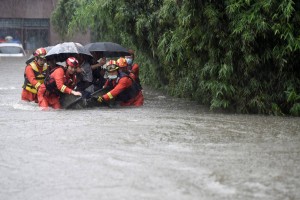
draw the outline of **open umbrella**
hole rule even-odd
[[[100,57],[116,57],[125,56],[129,56],[130,54],[127,49],[120,45],[116,43],[108,42],[97,42],[93,43],[90,43],[86,45],[85,46],[86,49],[91,52],[96,52],[101,54],[102,56]]]
[[[68,57],[75,56],[78,54],[84,55],[87,59],[91,59],[93,58],[90,52],[79,43],[69,42],[63,42],[65,43],[61,43],[54,46],[52,48],[46,55],[46,59],[49,59],[54,58],[58,61],[61,62],[65,61]]]
[[[32,55],[27,59],[26,64],[32,63],[31,62],[34,60],[34,56]],[[46,49],[46,52],[49,52],[53,46],[52,46],[43,47]]]

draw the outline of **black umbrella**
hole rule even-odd
[[[85,44],[85,48],[91,52],[96,52],[101,54],[102,56],[100,57],[114,57],[129,56],[130,54],[127,49],[120,45],[116,43],[108,42],[96,42],[94,43],[90,43],[86,45]]]
[[[61,62],[65,61],[68,57],[75,56],[79,54],[83,55],[87,58],[85,59],[91,59],[93,58],[90,52],[79,43],[69,42],[63,42],[65,43],[61,43],[54,46],[52,48],[46,55],[46,59],[49,59],[54,58],[58,61]]]
[[[34,57],[35,56],[31,55],[26,62],[26,64],[27,64],[31,63],[34,59]],[[43,47],[46,49],[46,52],[49,52],[53,46],[52,46]]]

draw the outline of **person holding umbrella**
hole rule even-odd
[[[79,96],[83,95],[80,92],[73,90],[75,84],[69,84],[72,83],[76,83],[76,80],[69,81],[74,77],[74,75],[76,71],[79,66],[79,63],[77,59],[73,57],[69,57],[66,61],[66,68],[64,68],[60,66],[54,67],[53,68],[50,72],[50,74],[46,77],[44,82],[40,87],[39,91],[38,92],[38,101],[40,108],[41,106],[43,110],[48,110],[49,106],[53,107],[55,109],[60,109],[61,107],[59,99],[60,97],[60,93],[73,94],[71,95]]]
[[[93,72],[93,83],[95,86],[95,90],[101,89],[105,82],[106,82],[105,77],[106,79],[107,74],[105,71],[105,67],[106,58],[111,58],[125,56],[130,56],[131,55],[126,48],[122,46],[119,44],[111,42],[93,42],[95,43],[90,43],[85,45],[85,48],[92,54],[94,58],[94,62],[92,66],[91,65]]]
[[[23,88],[22,92],[21,97],[22,100],[31,102],[33,101],[37,103],[38,102],[37,93],[39,88],[44,81],[48,68],[45,57],[46,53],[47,53],[45,48],[38,48],[33,54],[34,58],[33,61],[28,64],[25,69],[24,76],[24,83],[22,88]]]

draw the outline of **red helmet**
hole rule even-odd
[[[117,60],[117,64],[120,68],[127,67],[128,66],[127,62],[125,58],[122,57]]]
[[[66,61],[67,66],[72,66],[70,67],[74,68],[79,66],[79,64],[78,60],[74,57],[69,57]]]
[[[38,48],[33,54],[34,57],[46,58],[45,57],[47,53],[46,49],[44,48]]]
[[[118,66],[116,61],[114,60],[109,60],[106,64],[107,67],[106,68],[107,71],[110,72],[118,70],[119,67]]]
[[[107,66],[112,65],[117,65],[117,62],[114,60],[109,60],[106,64]]]

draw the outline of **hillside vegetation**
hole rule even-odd
[[[52,23],[64,38],[75,32],[90,29],[93,34],[93,41],[111,41],[136,50],[136,57],[141,66],[141,78],[144,84],[164,89],[171,95],[195,100],[202,104],[209,105],[211,109],[224,109],[240,113],[251,113],[300,116],[300,1],[292,0],[227,0],[223,1],[209,0],[117,0],[61,0],[52,16]]]

